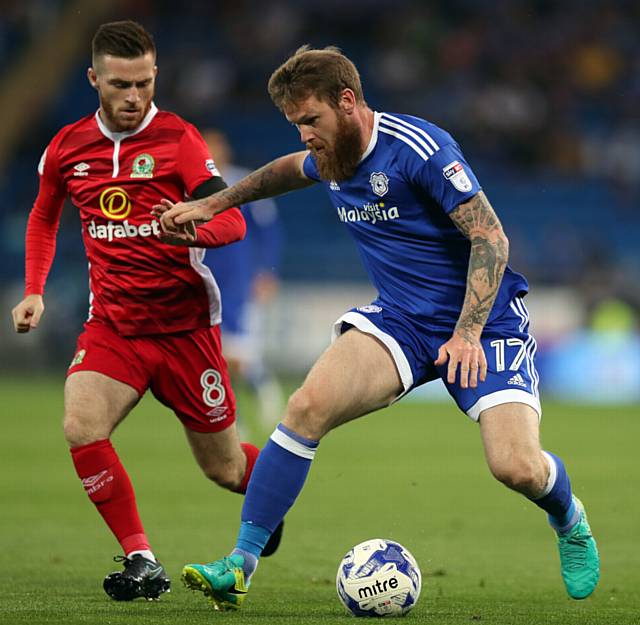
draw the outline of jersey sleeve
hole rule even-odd
[[[246,234],[246,223],[242,213],[239,208],[233,207],[214,216],[210,221],[203,225],[197,227],[197,247],[210,248],[220,247],[243,239]]]
[[[453,142],[442,147],[425,162],[414,174],[414,182],[430,195],[443,209],[448,215],[458,206],[467,201],[481,190],[481,186],[471,168],[466,161],[457,143]]]
[[[177,168],[184,185],[187,195],[191,196],[194,190],[201,184],[213,176],[221,176],[204,140],[195,127],[185,123],[185,130],[180,141],[177,156]]]
[[[315,161],[309,152],[305,158],[303,165],[303,169],[304,173],[309,179],[320,182],[321,180]]]
[[[39,191],[28,220],[25,243],[25,295],[43,293],[47,277],[55,254],[57,233],[62,209],[66,193],[64,182],[60,176],[54,139],[43,154],[38,167],[38,172],[40,176]]]

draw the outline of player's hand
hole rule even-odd
[[[32,294],[27,296],[17,305],[12,309],[12,314],[15,331],[19,333],[25,333],[33,329],[37,328],[41,317],[44,311],[44,305],[42,296],[37,294]]]
[[[487,361],[479,338],[469,336],[460,331],[456,330],[451,338],[439,348],[438,357],[434,364],[438,366],[446,365],[448,359],[447,380],[448,384],[454,384],[458,367],[460,367],[460,388],[477,388],[478,380],[482,382],[486,380],[487,368]]]
[[[166,230],[161,219],[162,215],[170,209],[174,204],[168,200],[162,200],[166,204],[157,205],[152,208],[152,215],[159,220],[162,232],[159,236],[160,240],[167,244],[179,246],[195,246],[197,242],[197,232],[195,222],[191,221],[176,226],[174,230]]]
[[[162,199],[159,204],[154,205],[151,211],[152,215],[159,219],[161,227],[164,233],[174,234],[180,232],[180,228],[188,222],[201,223],[207,223],[214,215],[216,211],[203,200],[196,200],[185,202],[174,203],[166,199]]]
[[[163,243],[175,246],[197,247],[197,235],[189,232],[185,232],[183,233],[178,233],[172,234],[164,233],[159,236],[159,238]],[[195,226],[194,231],[195,233]]]

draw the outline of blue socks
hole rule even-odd
[[[572,529],[579,519],[580,511],[576,506],[572,493],[569,478],[562,460],[556,455],[543,451],[543,453],[549,462],[550,472],[547,484],[541,496],[531,501],[548,513],[549,522],[556,531],[561,534],[566,533]]]
[[[271,534],[277,527],[293,504],[302,489],[318,446],[318,441],[307,439],[279,424],[260,453],[252,473],[242,510],[242,521],[235,549],[232,554],[242,555],[245,560],[244,572],[246,577],[250,576],[256,568],[259,557]]]

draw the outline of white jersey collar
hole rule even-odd
[[[365,151],[360,160],[360,162],[364,161],[371,153],[374,149],[377,143],[379,119],[380,119],[381,113],[374,111],[374,121],[370,140],[368,145]]]
[[[133,130],[118,132],[113,132],[109,130],[100,117],[99,110],[94,114],[99,128],[103,135],[114,142],[118,142],[124,139],[135,135],[143,131],[151,122],[157,113],[158,109],[153,101],[149,110],[139,126]]]

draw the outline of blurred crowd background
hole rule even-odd
[[[450,0],[446,2],[409,0],[283,0],[276,2],[237,0],[174,2],[150,0],[122,1],[4,0],[0,14],[0,182],[2,205],[0,220],[0,271],[5,318],[1,334],[4,367],[34,367],[34,353],[44,369],[68,360],[87,306],[87,279],[77,217],[71,207],[65,212],[47,298],[54,311],[40,330],[42,337],[19,342],[10,335],[9,309],[21,297],[25,223],[37,189],[36,165],[46,144],[61,126],[97,109],[97,97],[86,81],[91,36],[99,22],[127,18],[137,19],[154,34],[158,48],[157,102],[202,128],[221,127],[228,136],[238,163],[251,168],[299,146],[297,133],[270,103],[265,87],[271,73],[299,44],[338,45],[360,68],[368,104],[374,109],[420,115],[449,130],[457,139],[502,220],[511,241],[511,266],[525,273],[533,287],[531,305],[541,345],[541,360],[560,395],[570,387],[576,397],[640,398],[640,350],[637,333],[640,298],[640,3],[634,1],[599,2],[592,0]],[[329,324],[344,308],[368,302],[351,300],[357,295],[369,296],[358,255],[320,188],[278,199],[284,234],[280,297],[271,314],[273,365],[283,371],[304,369],[309,319],[322,318],[325,332],[308,351],[313,353],[327,336]],[[594,380],[606,380],[602,393],[594,392]]]

